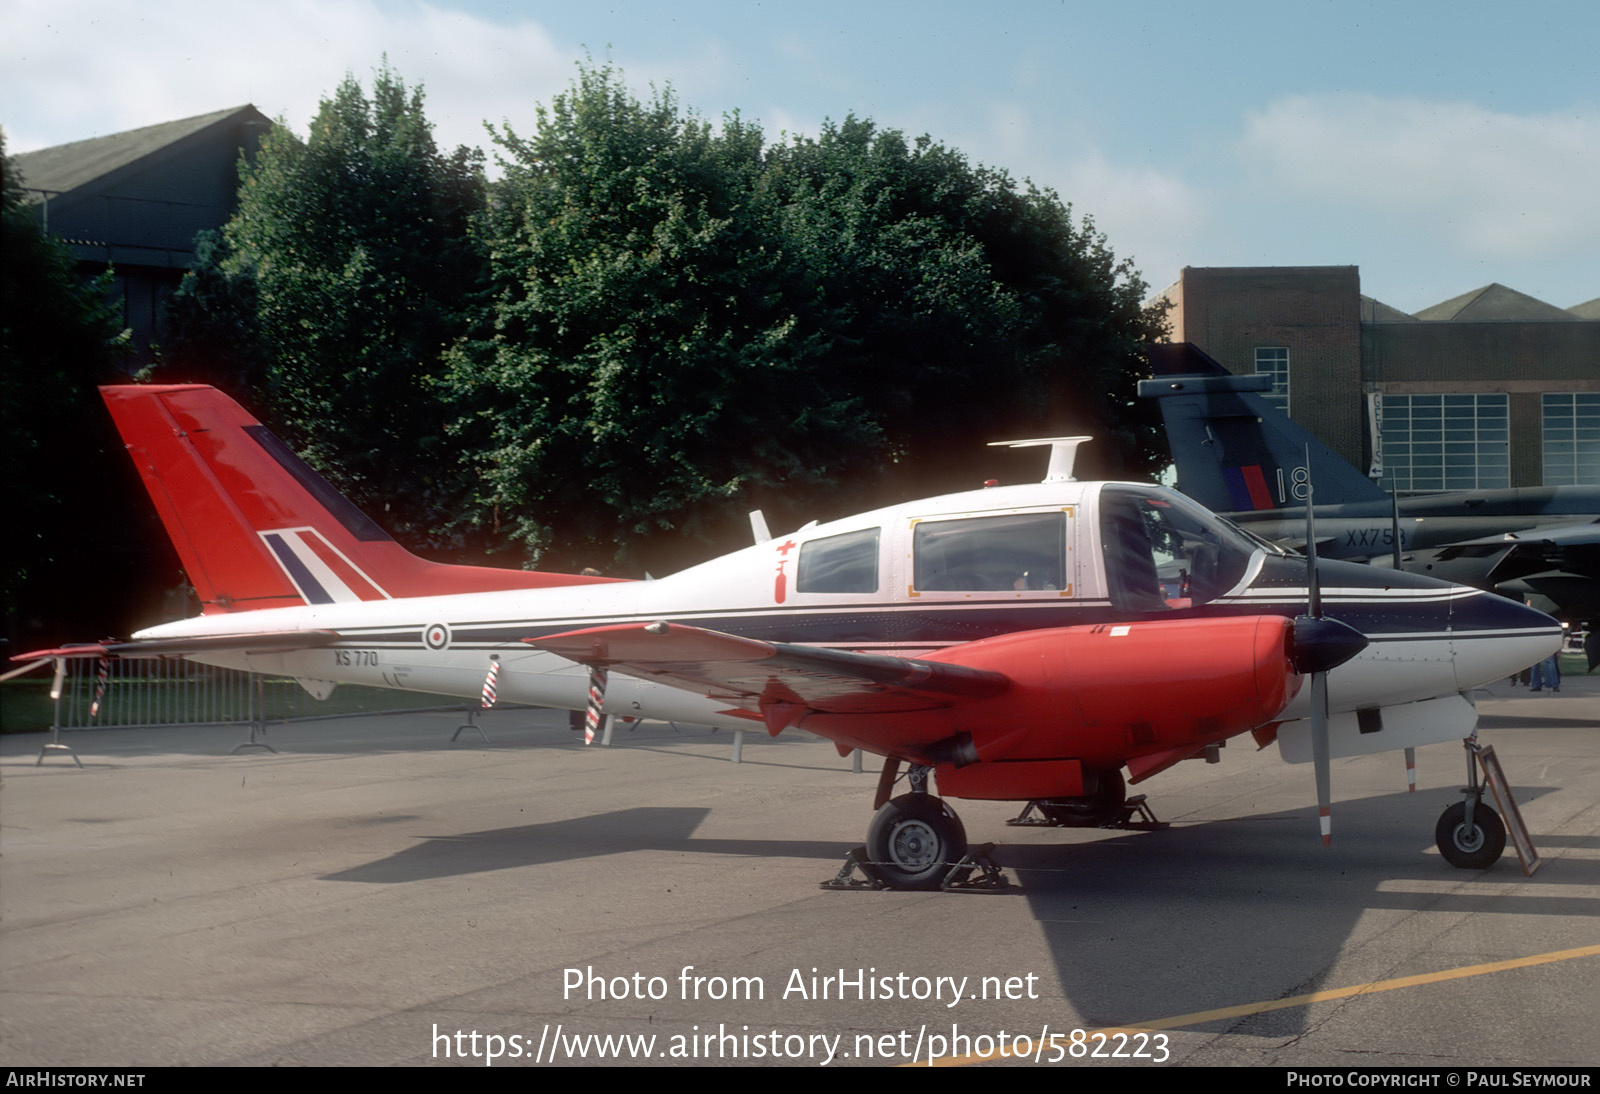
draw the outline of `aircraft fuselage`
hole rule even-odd
[[[1254,542],[1179,494],[1134,484],[1054,483],[988,489],[903,505],[793,532],[660,580],[367,601],[330,586],[320,592],[336,599],[303,607],[208,615],[142,631],[139,640],[259,631],[334,631],[339,640],[330,647],[289,652],[196,654],[194,659],[253,671],[466,697],[478,696],[492,655],[498,662],[501,700],[576,709],[584,706],[588,677],[582,665],[526,646],[522,640],[608,624],[670,621],[761,640],[916,657],[980,639],[1049,628],[1263,614],[1302,615],[1307,603],[1305,560]],[[1521,668],[1549,652],[1560,633],[1549,618],[1479,589],[1326,560],[1319,565],[1325,612],[1367,635],[1368,649],[1330,675],[1330,710],[1339,713],[1452,697]],[[749,714],[683,689],[618,676],[606,694],[606,712],[738,728],[750,726]],[[1303,718],[1308,697],[1302,692],[1283,714]]]

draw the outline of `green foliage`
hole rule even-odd
[[[482,264],[468,234],[471,219],[483,205],[484,183],[478,154],[463,147],[447,157],[437,149],[423,109],[423,95],[385,67],[376,74],[370,99],[352,76],[322,103],[305,141],[280,125],[267,135],[254,162],[241,164],[238,210],[219,240],[207,239],[172,308],[173,340],[166,354],[169,374],[240,381],[265,391],[269,413],[311,461],[363,506],[387,516],[386,524],[416,540],[442,525],[454,502],[442,424],[425,384],[440,370],[440,355],[465,329],[467,303],[480,287]],[[410,483],[403,493],[396,489],[396,463],[405,466]]]
[[[984,441],[1049,431],[1113,432],[1127,469],[1144,471],[1158,449],[1123,422],[1142,342],[1154,328],[1141,303],[1146,287],[1052,194],[1022,187],[925,137],[915,142],[852,117],[809,138],[766,149],[761,131],[735,115],[717,129],[681,110],[669,92],[638,102],[610,67],[591,68],[537,117],[533,134],[497,133],[506,175],[481,226],[495,289],[489,316],[453,353],[440,392],[456,413],[453,430],[479,475],[479,492],[462,517],[520,545],[531,558],[566,567],[607,560],[625,570],[668,569],[746,540],[745,510],[762,506],[778,527],[888,498],[879,484],[893,478],[899,494],[974,485],[971,469]]]
[[[94,485],[121,469],[110,462],[126,458],[95,441],[109,435],[94,385],[114,380],[127,351],[125,333],[106,302],[107,278],[86,284],[76,275],[73,256],[63,243],[44,232],[0,137],[0,435],[4,436],[8,504],[20,522],[0,587],[12,637],[25,638],[49,610],[60,616],[60,586],[81,587],[89,574],[107,563],[97,545],[103,510]]]
[[[1154,437],[1135,438],[1122,421],[1155,319],[1141,304],[1147,288],[1128,262],[1118,263],[1090,222],[1077,225],[1054,193],[1016,185],[1005,173],[969,165],[961,155],[924,137],[909,145],[901,134],[852,117],[811,139],[799,139],[771,151],[768,164],[769,197],[781,210],[787,236],[821,290],[815,320],[831,341],[833,368],[867,390],[898,460],[929,486],[948,490],[988,440],[1044,433],[1089,432],[1102,440],[1084,455],[1124,473],[1142,473],[1157,451]]]
[[[456,349],[444,388],[466,451],[481,453],[481,510],[533,556],[568,566],[590,563],[640,565],[639,543],[672,541],[689,546],[686,554],[654,556],[675,565],[699,553],[729,515],[742,522],[745,500],[765,493],[835,484],[859,452],[878,448],[880,435],[856,397],[830,389],[814,366],[822,343],[798,327],[789,258],[752,205],[761,168],[759,132],[733,118],[720,133],[679,111],[669,93],[645,105],[633,100],[610,69],[584,70],[575,89],[540,112],[535,135],[499,134],[507,175],[484,227],[496,288],[490,324]]]

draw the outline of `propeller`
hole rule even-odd
[[[1392,562],[1394,570],[1398,572],[1402,569],[1402,541],[1400,525],[1397,494],[1391,491]],[[1407,747],[1404,751],[1404,755],[1409,793],[1414,793],[1416,789],[1415,756],[1415,747]]]
[[[1297,672],[1311,676],[1310,730],[1321,834],[1324,847],[1331,844],[1331,758],[1327,682],[1327,673],[1358,654],[1369,643],[1364,634],[1340,621],[1323,617],[1317,559],[1314,519],[1314,493],[1310,478],[1310,455],[1307,448],[1306,542],[1308,611],[1294,622],[1292,661]]]

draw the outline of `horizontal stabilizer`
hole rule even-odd
[[[103,643],[75,644],[55,649],[34,651],[13,657],[12,661],[33,661],[57,658],[98,658],[104,656],[123,658],[138,658],[218,652],[278,652],[329,647],[341,639],[335,631],[293,631],[144,640],[124,643]]]

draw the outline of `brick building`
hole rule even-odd
[[[1600,299],[1565,310],[1495,283],[1411,315],[1361,294],[1357,267],[1186,268],[1162,296],[1171,302],[1170,339],[1192,342],[1235,373],[1266,373],[1275,377],[1272,401],[1354,466],[1380,471],[1384,485],[1400,492],[1544,485],[1600,485]]]
[[[136,366],[152,360],[151,346],[159,337],[165,301],[194,259],[194,238],[201,229],[220,229],[235,209],[240,154],[253,155],[272,121],[251,105],[15,155],[14,159],[25,190],[46,229],[67,242],[85,278],[113,271],[113,291],[121,308],[124,325],[132,331]]]

